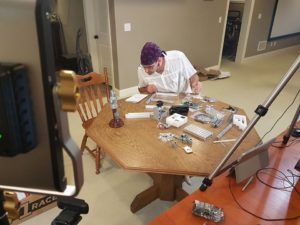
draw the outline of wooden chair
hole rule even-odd
[[[77,110],[79,114],[82,121],[82,125],[85,130],[88,128],[94,119],[101,111],[104,105],[102,92],[104,88],[106,92],[107,101],[109,101],[109,84],[108,79],[107,68],[104,68],[104,74],[98,74],[94,72],[89,73],[85,75],[78,75],[76,76],[78,88],[79,88],[80,96],[79,102],[77,106]],[[85,131],[81,144],[81,154],[86,150],[95,158],[96,168],[96,174],[100,173],[101,164],[101,160],[104,154],[101,150],[101,147],[96,145],[96,147],[91,149],[87,144],[88,136]]]

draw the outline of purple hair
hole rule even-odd
[[[165,52],[161,50],[159,46],[156,44],[152,42],[146,42],[141,51],[140,60],[142,65],[150,65],[156,62],[161,55],[162,57]]]

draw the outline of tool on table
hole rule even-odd
[[[148,104],[152,101],[152,97],[153,99],[156,94],[157,93],[155,93],[153,94],[146,100],[146,104]]]
[[[217,140],[220,140],[233,126],[233,117],[234,113],[232,112],[228,119],[228,124],[216,137]]]
[[[236,141],[236,139],[227,139],[225,140],[221,140],[213,141],[213,143],[219,143],[232,142]]]
[[[151,95],[150,98],[147,99],[146,104],[149,104],[151,102],[158,101],[162,101],[166,103],[174,103],[174,101],[172,100],[160,99],[162,98],[157,98],[157,94],[155,93]]]
[[[233,124],[232,123],[228,124],[217,136],[216,139],[219,140],[233,127]]]

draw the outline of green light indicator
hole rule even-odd
[[[3,135],[4,134],[0,133],[0,141],[3,139]]]

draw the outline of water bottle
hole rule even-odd
[[[111,90],[110,93],[110,103],[113,115],[113,119],[109,122],[110,127],[115,128],[122,127],[124,124],[120,117],[120,115],[118,111],[118,104],[116,95],[114,90]]]

